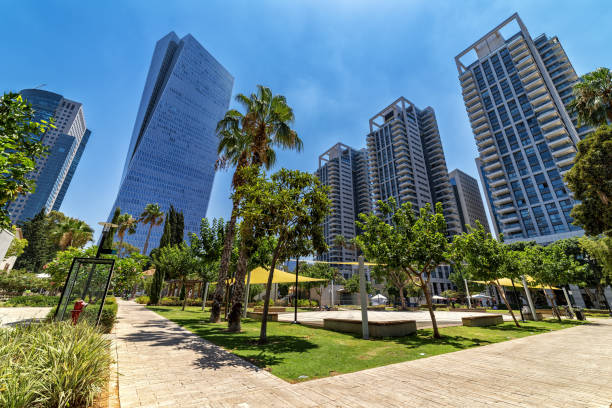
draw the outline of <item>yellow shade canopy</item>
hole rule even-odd
[[[251,271],[250,284],[267,284],[269,275],[269,270],[261,267],[257,267]],[[292,273],[285,272],[276,268],[274,271],[272,283],[295,283],[296,276]],[[298,276],[298,283],[311,282],[320,282],[327,280],[325,279],[321,279],[311,278],[303,276]],[[233,279],[228,282],[233,283]],[[246,282],[246,276],[245,278],[245,284]]]
[[[526,276],[526,280],[529,288],[534,289],[551,289],[548,287],[546,287],[539,284],[535,283],[534,279],[529,276]],[[507,278],[502,278],[495,281],[501,286],[512,287],[513,283],[511,279]],[[470,281],[472,282],[482,284],[488,284],[491,282],[481,281]],[[515,286],[522,287],[522,282],[518,281],[514,281]],[[552,287],[552,289],[560,289],[556,287]]]

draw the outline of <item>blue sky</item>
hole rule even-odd
[[[612,7],[608,1],[360,1],[356,0],[262,1],[51,1],[21,0],[2,4],[0,84],[2,92],[45,85],[45,89],[83,103],[86,121],[93,133],[61,208],[68,215],[84,219],[93,226],[106,219],[117,192],[126,152],[155,42],[170,31],[192,35],[235,76],[234,93],[250,93],[258,83],[267,85],[276,93],[285,94],[296,115],[295,127],[305,144],[303,153],[285,152],[278,154],[278,165],[312,172],[317,166],[318,155],[338,141],[364,148],[369,118],[402,95],[421,107],[432,106],[436,112],[449,170],[457,168],[477,177],[474,161],[477,152],[461,96],[453,57],[513,13],[518,12],[533,37],[544,32],[559,37],[579,76],[600,66],[611,67]],[[207,217],[229,217],[229,173],[217,173]]]

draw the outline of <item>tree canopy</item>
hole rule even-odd
[[[569,103],[568,107],[571,112],[577,112],[579,126],[586,125],[595,127],[606,124],[606,122],[612,122],[612,73],[609,68],[601,67],[596,70],[582,76],[581,81],[575,84],[573,88],[574,99]]]

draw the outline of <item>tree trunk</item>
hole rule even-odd
[[[432,299],[430,294],[428,284],[424,282],[423,278],[419,273],[419,277],[425,297],[429,312],[432,323],[433,331],[433,337],[437,339],[441,338],[438,328],[437,323],[433,309]]]
[[[153,223],[149,223],[149,228],[146,240],[144,245],[142,254],[146,256],[147,252],[150,236],[153,225]]]
[[[604,301],[599,303],[603,303],[604,305],[608,310],[608,311],[612,313],[612,310],[605,295],[604,289],[600,282],[598,283],[596,287],[597,292],[602,300]]]
[[[401,303],[401,310],[407,310],[407,308],[404,293],[404,288],[402,285],[399,290],[399,294]]]
[[[182,307],[182,311],[184,311],[187,303],[188,295],[188,294],[185,287],[186,279],[186,277],[183,277],[182,282],[182,286],[181,291],[185,292],[184,293],[184,298]]]
[[[551,303],[553,310],[557,317],[559,322],[561,322],[562,321],[560,311],[556,304],[556,302],[554,298],[554,293],[552,288],[549,284],[549,287],[553,296],[548,296],[547,294],[547,297]],[[546,295],[546,291],[544,290],[545,295]]]
[[[274,271],[276,262],[277,262],[279,249],[280,249],[280,241],[276,247],[274,252],[269,274],[266,286],[266,290],[264,298],[264,302],[260,335],[259,344],[267,344],[267,320],[269,307],[269,303],[270,297]]]
[[[244,297],[245,280],[248,257],[248,251],[247,247],[248,243],[246,237],[243,237],[240,248],[239,257],[234,280],[231,303],[231,309],[228,315],[228,331],[233,332],[240,332],[241,328],[241,320]]]
[[[221,307],[225,294],[225,289],[229,268],[231,258],[231,254],[235,236],[235,227],[237,219],[238,205],[238,201],[234,199],[230,221],[227,227],[218,276],[218,280],[213,297],[211,309],[211,313],[209,321],[212,323],[217,323],[220,321]]]
[[[494,284],[507,307],[513,319],[516,326],[517,327],[521,327],[517,320],[509,303],[505,295],[505,293],[499,284],[495,281],[491,282]]]

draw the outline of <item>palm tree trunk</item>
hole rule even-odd
[[[153,222],[151,222],[149,226],[149,228],[146,240],[144,245],[142,254],[146,256],[147,252],[150,236],[153,225]]]
[[[499,284],[495,281],[491,282],[494,284],[507,307],[507,308],[511,315],[513,319],[516,326],[517,327],[521,327],[517,320],[509,303],[505,295],[505,293]]]
[[[245,280],[248,257],[247,240],[243,236],[241,243],[238,262],[234,281],[234,285],[232,293],[231,309],[228,315],[228,332],[239,332],[241,329],[241,317],[244,298]]]
[[[437,339],[441,338],[438,328],[437,323],[433,309],[432,299],[430,294],[428,284],[424,282],[423,278],[419,273],[419,278],[421,282],[422,288],[425,295],[427,305],[432,323],[433,331],[433,337]]]
[[[213,297],[211,309],[211,313],[209,321],[212,323],[218,323],[220,320],[221,305],[222,305],[225,293],[226,280],[228,275],[231,254],[235,236],[235,228],[237,220],[238,206],[238,200],[234,199],[230,221],[227,227],[223,249],[220,264],[218,276],[218,280]]]
[[[124,238],[124,234],[123,233],[120,237],[120,239],[117,250],[117,256],[120,257],[121,257],[121,251]],[[112,243],[110,249],[112,250]]]
[[[276,247],[274,252],[269,274],[266,286],[266,293],[265,293],[263,310],[261,327],[260,332],[260,338],[258,343],[261,345],[267,343],[267,320],[269,308],[269,303],[270,297],[273,278],[273,274],[275,269],[275,265],[278,259],[278,255],[281,243],[279,242]]]

